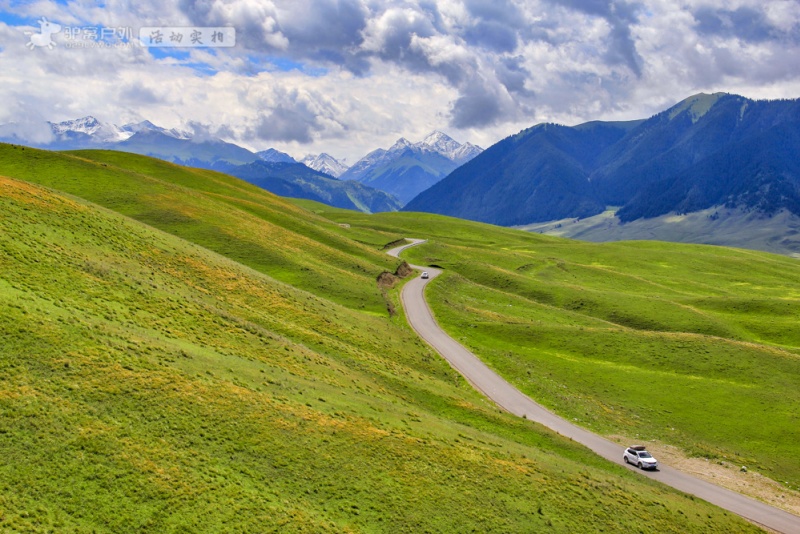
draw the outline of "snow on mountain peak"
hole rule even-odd
[[[91,115],[77,119],[65,121],[57,123],[49,123],[54,135],[58,138],[67,136],[81,135],[85,135],[89,137],[94,141],[100,143],[104,142],[121,140],[125,138],[125,134],[120,128],[113,124],[100,122],[94,117]]]
[[[434,131],[424,138],[420,144],[432,148],[438,152],[451,152],[458,149],[461,145],[449,136],[439,131]]]
[[[193,138],[194,136],[191,132],[174,128],[170,129],[166,129],[158,126],[148,120],[144,120],[137,123],[129,123],[121,127],[121,130],[126,133],[129,137],[140,132],[158,132],[174,138],[188,140]]]
[[[111,123],[102,122],[90,115],[82,118],[54,123],[49,123],[54,135],[58,138],[73,138],[77,136],[88,136],[90,142],[99,144],[125,141],[137,133],[153,131],[179,139],[190,139],[194,136],[189,132],[173,128],[169,130],[158,126],[147,120],[136,123],[128,123],[121,127]]]
[[[459,164],[462,164],[482,152],[481,148],[469,143],[462,144],[440,131],[434,131],[424,138],[421,142],[414,145],[424,150],[429,150],[437,153]]]
[[[300,162],[313,169],[330,175],[337,178],[343,174],[349,167],[342,161],[338,160],[326,153],[322,153],[318,155],[308,155],[300,161]]]
[[[70,132],[83,133],[90,135],[96,132],[102,126],[94,116],[87,116],[82,118],[56,123],[50,123],[53,129],[54,133],[63,133]]]
[[[276,163],[296,163],[296,160],[289,155],[283,152],[277,150],[273,148],[269,148],[269,149],[262,151],[256,153],[259,158],[267,162]]]
[[[455,150],[451,159],[460,165],[474,158],[484,150],[480,147],[467,142],[459,147],[456,151]]]
[[[394,144],[389,150],[389,152],[393,152],[397,151],[404,150],[413,146],[415,146],[406,139],[402,137],[397,140]]]

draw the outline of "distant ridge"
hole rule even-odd
[[[692,212],[720,205],[772,214],[784,209],[799,216],[800,212],[800,100],[754,101],[734,94],[697,94],[646,120],[626,122],[592,122],[573,127],[542,123],[501,141],[405,205],[405,211],[426,211],[508,226],[597,215],[610,206],[619,206],[618,216],[622,222],[667,214]]]
[[[48,124],[51,131],[50,138],[38,144],[21,143],[52,150],[109,149],[142,155],[192,167],[221,170],[242,178],[275,194],[295,198],[310,199],[336,207],[367,212],[394,211],[403,205],[393,196],[356,182],[341,182],[333,177],[329,171],[336,172],[339,162],[325,154],[318,156],[320,171],[298,162],[288,154],[272,148],[256,153],[203,132],[196,133],[184,130],[163,128],[147,120],[120,126],[100,121],[91,115],[79,119]],[[5,140],[20,143],[17,138]]]
[[[283,152],[277,150],[273,148],[269,148],[269,149],[257,152],[256,155],[262,160],[271,163],[295,163],[296,161],[293,157]]]
[[[394,195],[404,204],[423,191],[437,183],[455,169],[480,154],[483,149],[469,143],[461,144],[442,132],[434,131],[418,143],[412,143],[404,138],[399,138],[388,150],[380,148],[371,152],[353,165],[341,175],[341,179],[353,179]]]
[[[370,213],[396,211],[401,207],[400,202],[392,195],[353,180],[339,180],[325,173],[312,169],[301,163],[295,162],[271,162],[260,160],[241,165],[235,165],[220,163],[213,168],[234,176],[281,196],[295,198],[314,200],[331,206]]]

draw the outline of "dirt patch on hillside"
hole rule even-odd
[[[384,271],[378,275],[376,281],[379,289],[380,289],[387,306],[387,310],[390,316],[396,315],[396,309],[394,304],[388,294],[388,290],[392,288],[402,279],[413,273],[413,270],[406,261],[402,261],[393,274],[388,271]]]
[[[413,273],[413,270],[407,262],[402,261],[393,274],[388,271],[384,271],[378,275],[376,280],[379,287],[383,289],[391,289],[397,282]]]
[[[379,288],[385,289],[389,289],[393,287],[398,281],[398,277],[387,271],[383,271],[377,278],[377,284]]]
[[[413,270],[407,262],[403,261],[397,268],[395,272],[395,276],[402,278],[404,278],[412,274]]]
[[[726,461],[690,457],[677,447],[656,442],[646,442],[647,449],[657,458],[659,462],[696,477],[774,506],[796,515],[800,515],[800,492],[789,488],[784,485],[757,472],[753,466],[747,466],[747,472],[741,470],[742,466]],[[621,445],[620,452],[624,446],[637,441],[617,435],[607,437]]]

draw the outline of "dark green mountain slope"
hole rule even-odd
[[[730,181],[728,173],[739,169],[766,166],[778,169],[791,164],[792,157],[764,150],[762,146],[791,137],[790,131],[800,132],[800,101],[757,102],[735,95],[717,94],[695,96],[645,122],[603,156],[603,165],[589,177],[602,201],[608,205],[625,205],[644,188],[659,182],[662,188],[680,175],[694,176],[692,187],[702,192],[709,183],[726,183]],[[714,164],[705,164],[707,160],[714,159],[718,164],[735,156],[737,168],[716,169]],[[674,203],[668,211],[681,211]],[[732,194],[737,186],[732,184],[733,188],[725,192]],[[800,145],[793,144],[795,152]]]
[[[784,208],[800,215],[797,201],[800,182],[796,161],[800,148],[800,100],[754,101],[737,95],[696,95],[647,120],[628,123],[590,123],[574,127],[540,125],[498,143],[407,204],[405,211],[428,211],[504,225],[511,225],[596,215],[608,206],[621,206],[620,218],[626,221],[673,212],[702,209],[718,203],[772,214]]]
[[[800,145],[800,129],[784,123],[751,138],[731,144],[680,173],[650,184],[642,188],[617,214],[622,222],[659,216],[670,212],[689,213],[716,206],[741,207],[769,214],[773,214],[783,209],[795,214],[800,214],[800,161],[797,150]]]
[[[503,225],[516,225],[535,219],[548,220],[558,218],[565,212],[580,217],[591,215],[602,211],[603,205],[595,196],[587,176],[603,151],[623,137],[636,123],[607,123],[595,122],[572,128],[550,124],[539,125],[500,142],[456,170],[443,180],[414,199],[404,207],[404,211],[424,211],[452,215],[469,219]]]

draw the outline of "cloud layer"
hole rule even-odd
[[[198,121],[256,149],[274,146],[297,153],[323,150],[353,157],[402,135],[414,139],[433,129],[446,129],[466,140],[487,145],[516,130],[544,120],[571,123],[600,118],[609,119],[643,117],[695,92],[723,90],[755,97],[799,97],[800,88],[800,5],[794,0],[686,0],[680,4],[667,0],[183,0],[177,3],[108,1],[102,8],[88,2],[13,2],[0,2],[0,78],[0,98],[16,104],[0,111],[0,123],[21,122],[26,115],[58,120],[92,113],[114,123],[144,117],[171,127]],[[27,50],[23,30],[35,31],[34,22],[44,15],[66,27],[233,26],[237,33],[237,47],[222,49],[194,49],[174,55],[132,46],[69,48],[63,31],[54,50]]]

